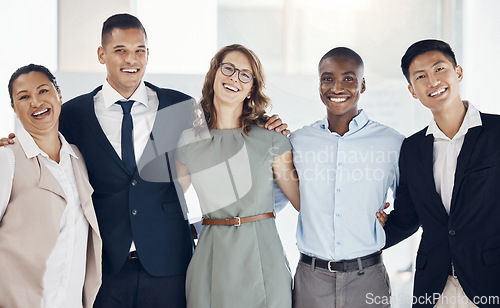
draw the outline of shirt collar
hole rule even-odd
[[[105,108],[109,108],[112,105],[119,101],[133,100],[142,104],[148,108],[148,93],[145,84],[142,80],[138,87],[129,99],[124,98],[124,97],[111,86],[107,80],[105,80],[102,88],[102,92]]]
[[[344,135],[349,135],[354,133],[356,132],[364,126],[369,120],[368,116],[364,110],[360,109],[357,116],[353,118],[349,124],[349,131]],[[314,127],[318,127],[330,133],[329,126],[328,117],[326,116],[321,120],[320,120],[313,124]]]
[[[480,113],[477,108],[476,108],[471,104],[467,101],[462,101],[467,110],[463,121],[458,131],[455,136],[451,139],[446,136],[439,128],[437,124],[433,118],[426,131],[426,135],[432,134],[435,138],[439,139],[452,140],[463,136],[467,133],[469,129],[474,127],[481,126],[482,124]]]
[[[41,155],[49,159],[49,156],[39,148],[30,134],[22,127],[16,132],[17,141],[18,140],[27,158],[30,159],[38,155]],[[60,132],[59,137],[62,145],[60,151],[61,154],[67,154],[72,156],[78,160],[78,157],[64,137]]]

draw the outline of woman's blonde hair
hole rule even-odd
[[[217,71],[225,56],[229,53],[235,51],[239,52],[245,55],[249,60],[254,77],[252,81],[252,88],[250,98],[245,98],[243,104],[242,113],[239,120],[240,125],[245,134],[249,134],[251,124],[262,126],[267,119],[266,110],[271,107],[270,99],[264,94],[265,82],[264,74],[261,63],[255,53],[249,49],[239,44],[233,44],[222,48],[212,59],[210,63],[210,68],[206,75],[202,91],[202,97],[200,101],[200,106],[203,112],[208,128],[211,129],[215,128],[217,116],[213,101],[214,97],[214,84]]]

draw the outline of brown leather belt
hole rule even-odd
[[[257,221],[270,218],[275,218],[275,213],[273,212],[268,212],[270,213],[266,213],[247,217],[239,217],[220,219],[203,219],[202,222],[203,225],[222,225],[239,227],[241,224],[251,222]]]

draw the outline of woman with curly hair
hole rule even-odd
[[[186,290],[188,307],[202,308],[207,307],[291,307],[291,295],[292,281],[289,266],[276,228],[273,195],[273,178],[298,211],[299,207],[298,180],[293,165],[291,148],[288,138],[279,133],[267,130],[263,125],[267,119],[266,110],[270,105],[270,100],[264,93],[264,76],[260,61],[252,51],[243,46],[235,44],[222,48],[213,58],[204,83],[200,105],[202,116],[196,127],[183,133],[177,155],[177,169],[180,183],[185,191],[192,182],[199,199],[203,217],[203,226],[193,258],[188,268]]]

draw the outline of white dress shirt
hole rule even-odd
[[[434,136],[433,153],[433,172],[436,190],[441,197],[444,206],[448,214],[450,213],[450,208],[456,168],[458,156],[461,150],[466,134],[470,128],[483,125],[482,123],[479,111],[471,104],[464,100],[464,104],[467,109],[463,122],[459,130],[452,139],[448,138],[439,128],[433,118],[426,132],[426,135],[432,134]]]
[[[133,124],[133,130],[134,152],[137,163],[140,159],[148,141],[156,116],[159,104],[159,100],[155,91],[145,86],[142,80],[140,85],[128,100],[133,100],[135,101],[132,106],[131,113]],[[126,101],[126,99],[119,93],[105,80],[103,84],[102,90],[97,93],[94,98],[95,113],[101,127],[107,138],[115,150],[118,156],[121,160],[121,130],[123,115],[122,107],[115,102],[120,101]],[[134,242],[131,243],[130,251],[136,250]]]
[[[144,82],[141,82],[139,86],[129,99],[135,101],[132,107],[131,112],[133,123],[133,130],[134,150],[136,162],[138,162],[147,144],[156,116],[159,104],[159,100],[155,91],[145,86]],[[102,90],[97,93],[94,98],[95,112],[96,116],[103,131],[119,157],[121,158],[121,130],[123,114],[122,107],[115,102],[120,101],[126,101],[126,99],[119,93],[105,80],[103,84]]]
[[[88,234],[89,225],[83,213],[76,184],[70,156],[78,158],[74,152],[60,133],[59,138],[62,144],[60,152],[60,163],[54,161],[38,147],[28,132],[21,128],[17,133],[17,139],[28,158],[38,157],[46,166],[55,178],[63,190],[67,203],[60,222],[60,232],[53,251],[46,262],[46,271],[43,278],[44,286],[41,308],[53,308],[82,307],[82,295],[85,276]],[[3,147],[0,150],[0,161],[4,167],[0,175],[0,222],[9,202],[15,168],[15,157],[11,149]]]

